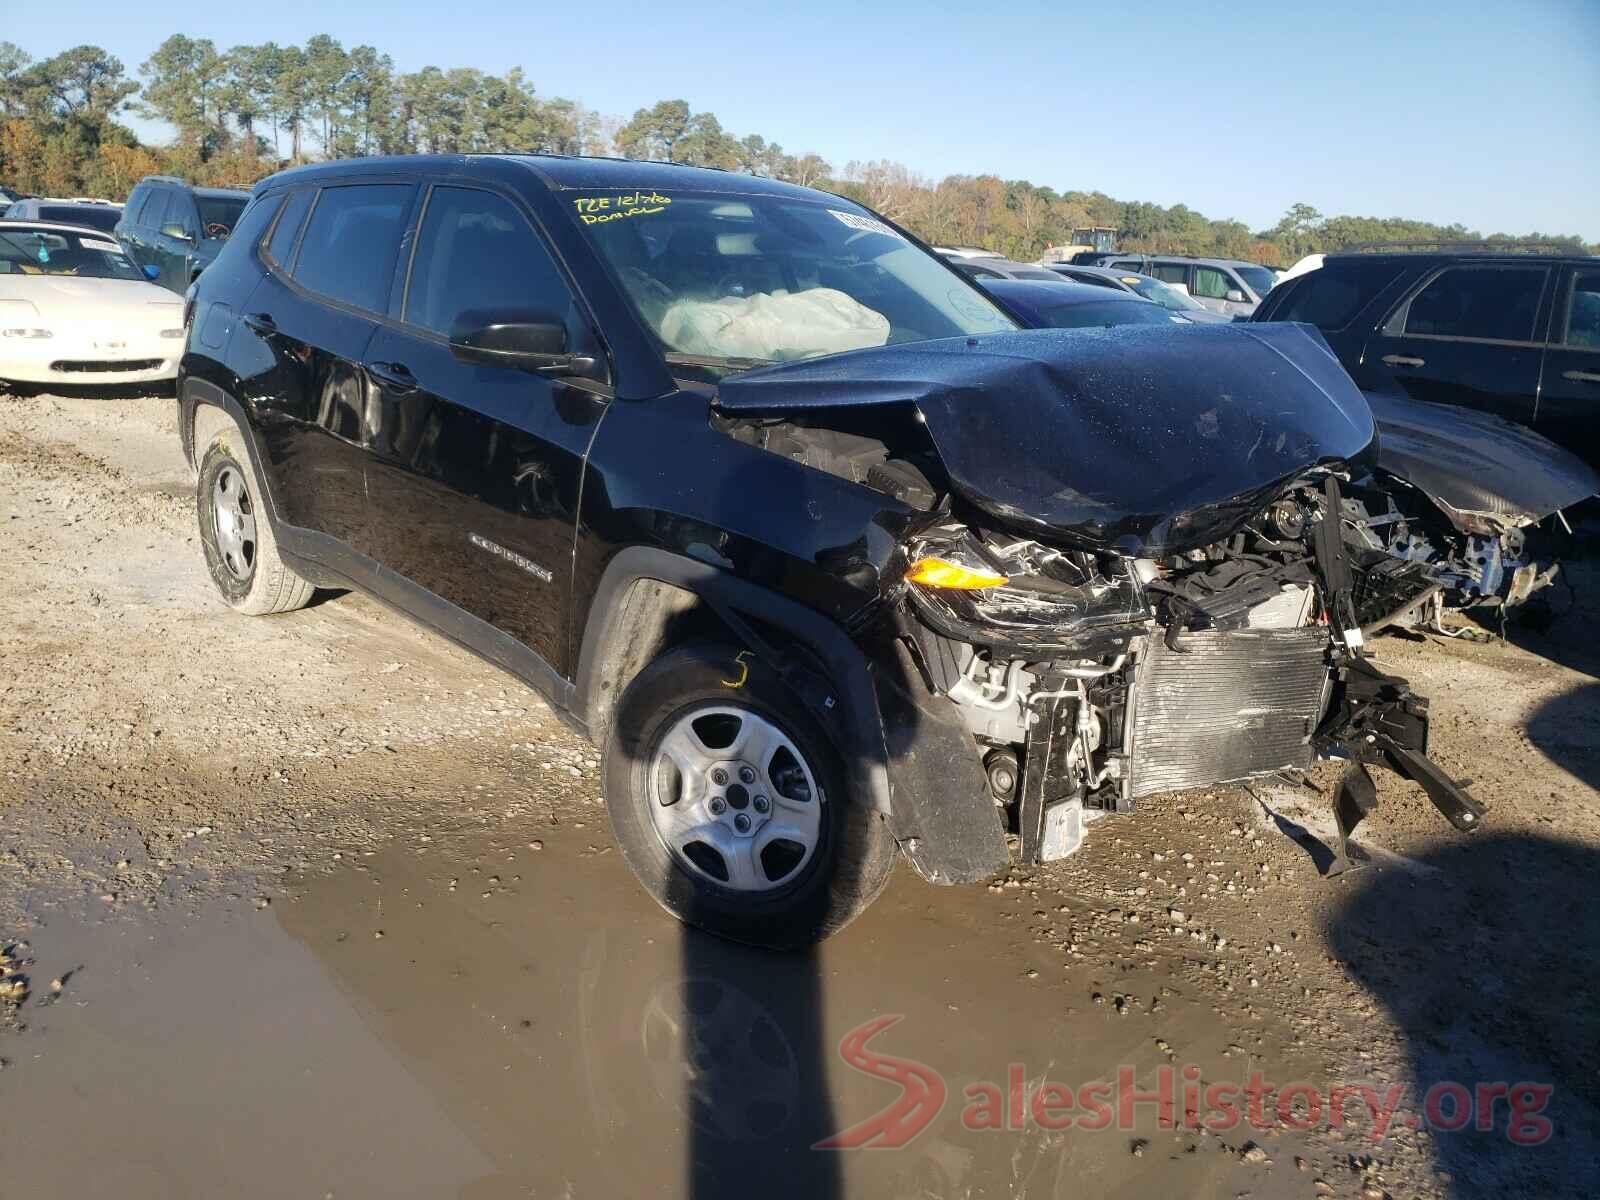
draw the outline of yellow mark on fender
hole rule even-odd
[[[634,216],[655,214],[664,211],[672,202],[670,198],[651,191],[647,193],[637,192],[598,197],[576,198],[573,202],[580,219],[586,226]]]
[[[742,688],[747,680],[749,672],[749,665],[746,661],[751,653],[747,650],[739,652],[735,659],[735,664],[740,667],[740,673],[737,680],[722,679],[721,681],[724,686],[734,689]]]

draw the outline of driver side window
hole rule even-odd
[[[541,316],[570,324],[574,297],[536,231],[510,202],[494,193],[468,188],[435,186],[427,202],[406,291],[403,320],[447,337],[464,313],[481,313],[501,318]]]
[[[1195,268],[1194,285],[1194,293],[1197,297],[1224,300],[1229,290],[1237,287],[1224,272],[1212,267],[1198,266]]]
[[[192,196],[182,192],[173,192],[163,220],[164,225],[178,225],[189,238],[198,239],[200,231],[197,210]]]

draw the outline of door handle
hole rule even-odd
[[[415,391],[418,385],[415,376],[403,363],[396,362],[382,363],[367,363],[368,373],[390,391],[397,394],[403,394]]]
[[[1588,371],[1575,369],[1563,372],[1562,378],[1570,381],[1581,382],[1600,383],[1600,372]]]
[[[1381,360],[1386,366],[1397,366],[1420,367],[1425,366],[1425,360],[1418,357],[1392,354],[1383,356]]]
[[[250,328],[259,334],[270,337],[278,332],[278,327],[270,314],[266,313],[248,314],[242,318],[244,323]]]

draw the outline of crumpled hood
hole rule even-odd
[[[1374,427],[1366,402],[1315,331],[1301,325],[1232,323],[1224,325],[1123,326],[1104,330],[1037,330],[901,344],[754,370],[722,381],[716,405],[726,412],[748,413],[900,402],[917,405],[957,493],[993,518],[1034,535],[1134,556],[1161,556],[1204,545],[1238,529],[1308,467],[1360,459],[1373,443]]]
[[[1456,514],[1485,514],[1516,526],[1529,524],[1600,492],[1600,476],[1585,462],[1529,428],[1486,413],[1383,393],[1366,393],[1380,432],[1377,467],[1407,482]]]

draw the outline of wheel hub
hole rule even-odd
[[[816,851],[821,827],[821,796],[813,771],[792,739],[769,719],[745,708],[709,705],[694,709],[673,722],[661,738],[650,762],[649,808],[656,831],[675,858],[692,873],[738,891],[766,891],[789,882]]]
[[[257,534],[253,505],[241,474],[233,465],[225,465],[218,473],[213,485],[213,530],[217,549],[226,570],[237,580],[246,581],[252,576],[256,558]]]

